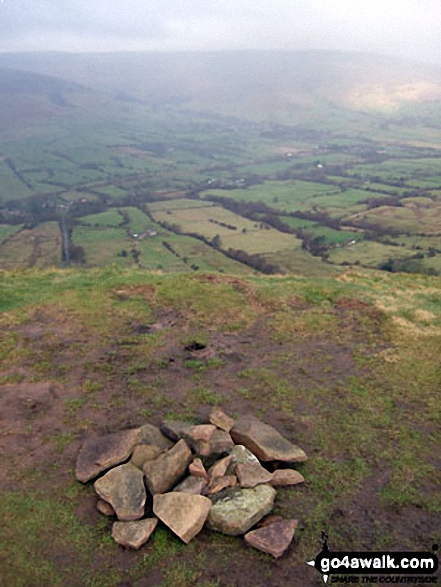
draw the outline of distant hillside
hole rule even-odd
[[[21,70],[2,68],[0,72],[0,98],[1,102],[0,115],[0,128],[13,128],[38,122],[57,114],[64,114],[75,109],[96,107],[108,98],[95,90],[75,82],[50,75]]]
[[[51,53],[31,54],[0,54],[0,67],[18,68],[71,80],[101,90],[113,92],[115,96],[177,105],[212,109],[224,112],[254,114],[283,109],[302,109],[325,104],[361,109],[394,108],[403,104],[441,100],[441,69],[436,66],[374,55],[333,52],[272,52],[243,51],[241,52],[72,54]]]

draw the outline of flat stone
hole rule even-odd
[[[192,426],[184,430],[184,435],[189,437],[194,441],[201,441],[208,442],[211,438],[216,429],[215,425],[209,424],[202,425]]]
[[[210,422],[217,427],[227,432],[230,432],[234,425],[235,421],[227,415],[219,408],[215,407],[211,412],[209,418]]]
[[[261,528],[271,524],[277,522],[283,521],[283,518],[281,516],[275,515],[270,514],[264,518],[257,524],[257,528]]]
[[[163,421],[160,427],[161,432],[167,437],[173,441],[177,441],[183,438],[183,432],[191,426],[186,422],[175,420],[167,420]]]
[[[248,463],[244,464],[236,464],[236,473],[240,486],[246,488],[251,488],[257,485],[267,483],[273,478],[272,473],[269,472],[258,463]]]
[[[155,495],[153,499],[153,511],[155,515],[179,537],[183,542],[187,543],[200,532],[206,520],[211,508],[211,501],[206,497],[199,495],[190,495],[185,493],[175,492],[159,495]]]
[[[210,483],[208,489],[208,493],[211,494],[217,493],[229,487],[233,487],[237,485],[237,480],[236,476],[232,475],[227,475],[220,477],[214,478]]]
[[[198,448],[198,453],[202,456],[207,457],[213,455],[219,455],[230,452],[234,445],[234,443],[229,433],[219,429],[216,429],[213,434],[209,442],[200,442]]]
[[[160,429],[150,424],[146,424],[139,429],[140,437],[139,443],[147,445],[153,445],[163,450],[166,450],[172,447],[174,443],[160,431]]]
[[[132,456],[129,462],[141,470],[143,470],[143,467],[146,462],[153,460],[159,456],[164,450],[156,445],[142,444],[135,446],[133,450]]]
[[[208,475],[202,462],[201,459],[197,458],[193,460],[193,461],[189,466],[189,473],[194,476],[196,477],[200,477],[206,480],[208,480]]]
[[[121,522],[114,522],[112,529],[112,536],[117,543],[136,550],[146,543],[157,525],[158,520],[155,518],[151,518],[137,521]]]
[[[110,504],[103,500],[99,499],[97,502],[96,507],[98,511],[104,515],[108,516],[112,516],[116,515],[114,510],[112,506]]]
[[[234,441],[238,444],[242,444],[251,451],[262,461],[302,462],[308,458],[302,449],[291,443],[272,427],[250,415],[243,417],[236,421],[235,425],[231,431],[231,435]]]
[[[201,477],[196,477],[192,475],[186,478],[179,484],[175,487],[173,491],[187,493],[193,495],[202,495],[206,494],[208,490],[207,481]]]
[[[269,482],[270,485],[274,487],[296,485],[304,482],[305,480],[303,476],[297,471],[290,469],[278,469],[273,472],[271,480]]]
[[[140,428],[137,428],[103,436],[93,437],[85,441],[78,455],[76,465],[76,478],[81,482],[85,483],[95,478],[101,473],[127,460],[130,456],[133,448],[139,441]]]
[[[112,505],[119,520],[124,521],[130,521],[140,519],[144,514],[144,508],[146,500],[146,493],[144,484],[142,471],[130,464],[123,464],[111,470],[95,482],[94,486],[96,491],[101,498]]]
[[[214,432],[218,429],[214,426],[210,424],[206,425],[190,426],[182,430],[182,436],[186,441],[189,446],[198,454],[204,455],[205,451],[205,448],[210,442]]]
[[[215,479],[215,478],[224,476],[226,474],[227,470],[233,461],[233,457],[230,455],[213,464],[213,465],[209,470],[209,475],[211,479]]]
[[[273,557],[278,558],[282,556],[293,540],[295,530],[298,524],[298,520],[284,520],[277,521],[252,531],[245,535],[246,542],[255,548],[263,552],[271,554]]]
[[[165,493],[175,485],[184,475],[191,460],[192,454],[190,449],[184,440],[179,440],[175,446],[165,453],[156,458],[155,460],[146,462],[143,468],[148,489],[154,495],[160,493]]]
[[[232,536],[244,534],[261,519],[271,512],[276,494],[276,490],[268,485],[259,485],[252,489],[238,488],[230,488],[219,494],[215,494],[212,498],[213,504],[208,518],[207,525],[212,529]]]

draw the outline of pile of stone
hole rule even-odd
[[[277,487],[300,484],[305,480],[300,473],[286,465],[305,461],[307,457],[302,449],[290,443],[272,427],[249,415],[233,420],[216,407],[210,414],[210,424],[193,425],[180,421],[164,421],[160,428],[147,424],[141,427],[87,440],[79,452],[76,468],[76,478],[83,483],[95,480],[94,487],[100,499],[96,506],[102,514],[116,517],[112,530],[113,540],[124,546],[137,549],[147,542],[159,520],[169,528],[186,544],[199,533],[204,525],[213,530],[234,536],[243,535],[248,544],[275,557],[281,556],[291,543],[298,521],[271,515]],[[271,468],[271,473],[263,464]]]

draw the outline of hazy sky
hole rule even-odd
[[[287,49],[331,49],[372,52],[404,56],[441,63],[441,0],[0,0],[0,51],[66,50],[71,51],[164,50]]]

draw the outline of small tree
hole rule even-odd
[[[218,249],[222,247],[222,243],[221,238],[219,234],[216,234],[211,241],[211,245],[215,248]]]

